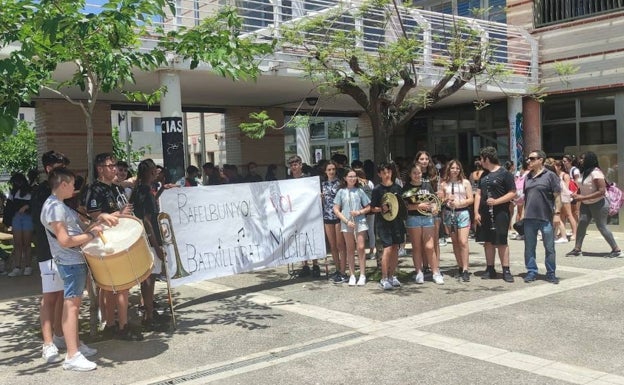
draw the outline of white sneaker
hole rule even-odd
[[[407,253],[404,247],[400,247],[398,252],[398,256],[401,257],[407,256]]]
[[[42,350],[42,357],[46,363],[54,363],[59,362],[63,359],[60,355],[57,347],[53,344],[45,345],[44,343]]]
[[[435,283],[440,285],[444,284],[444,280],[442,274],[438,273],[435,274],[434,273],[432,277],[434,282]]]
[[[356,284],[356,278],[354,274],[351,274],[350,279],[349,277],[348,285],[351,286],[355,286]]]
[[[21,276],[22,274],[22,272],[20,268],[15,268],[7,275],[10,277],[14,277]]]
[[[81,341],[80,340],[80,344],[78,347],[79,352],[84,356],[87,357],[93,356],[93,355],[97,354],[97,349],[88,347],[88,346]]]
[[[357,286],[365,286],[366,282],[366,276],[362,274],[360,274],[359,279],[357,282]]]
[[[439,246],[445,246],[447,245],[447,241],[445,237],[444,238],[440,238],[439,241]]]
[[[62,336],[53,335],[53,343],[60,349],[66,349],[66,345],[65,338],[66,337]]]
[[[553,242],[558,244],[563,243],[568,243],[568,241],[567,237],[561,237],[557,239]]]
[[[63,370],[84,371],[88,371],[96,369],[97,364],[86,359],[82,353],[78,352],[71,358],[66,357],[63,365]]]
[[[381,279],[379,285],[380,283],[380,287],[384,290],[392,290],[393,288],[392,284],[390,283],[388,279]]]
[[[397,278],[396,276],[392,276],[390,280],[389,280],[392,286],[396,288],[399,287],[401,287],[401,283]]]
[[[419,271],[415,276],[415,283],[418,284],[423,284],[424,282],[424,275],[422,271]]]
[[[32,269],[31,267],[28,267],[24,268],[24,270],[23,275],[26,276],[31,276],[32,274]]]

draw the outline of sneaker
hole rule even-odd
[[[340,284],[344,282],[343,280],[343,276],[341,273],[337,272],[336,273],[331,279],[331,282],[335,284]]]
[[[581,250],[577,249],[573,249],[573,250],[567,253],[566,256],[567,257],[577,256],[581,256],[583,255]]]
[[[415,276],[415,278],[414,279],[416,284],[423,284],[424,282],[424,275],[422,271],[419,271]]]
[[[551,283],[554,284],[559,284],[559,279],[560,278],[556,277],[555,273],[548,273],[546,277],[546,280]]]
[[[115,336],[117,333],[117,327],[115,326],[106,326],[102,331],[102,338],[106,340],[109,340],[115,338]]]
[[[66,344],[64,336],[61,336],[53,335],[53,343],[57,348],[62,349],[66,349]]]
[[[88,371],[96,369],[97,364],[86,359],[84,355],[80,352],[77,352],[72,358],[66,357],[63,366],[63,370],[84,371]]]
[[[310,277],[311,275],[311,270],[309,266],[304,264],[298,274],[298,277],[301,278]]]
[[[313,265],[312,268],[312,277],[315,278],[319,278],[321,277],[321,273],[320,266],[318,265]]]
[[[130,325],[126,324],[124,328],[123,329],[119,329],[117,333],[116,334],[115,339],[127,341],[141,341],[143,340],[143,336],[140,332],[133,329]]]
[[[48,345],[43,345],[42,352],[42,356],[43,360],[47,363],[54,363],[59,362],[63,359],[60,355],[57,346],[53,343]]]
[[[22,274],[22,270],[19,268],[15,268],[7,275],[10,277],[14,277],[21,276]]]
[[[525,238],[525,236],[523,235],[519,235],[514,239],[517,240],[524,240]]]
[[[31,276],[32,274],[33,269],[30,267],[26,267],[23,272],[23,275],[26,276]]]
[[[442,274],[440,273],[436,273],[435,275],[434,273],[432,278],[434,283],[439,284],[437,285],[442,285],[444,284],[444,280]]]
[[[488,268],[481,277],[483,279],[496,279],[497,277],[497,273],[495,269],[493,268],[490,269]]]
[[[505,282],[512,283],[514,282],[514,278],[512,274],[511,274],[509,270],[505,270],[507,271],[503,271],[503,279]]]
[[[398,256],[400,257],[404,257],[407,256],[407,253],[404,247],[400,247],[398,252]]]
[[[357,282],[357,286],[365,286],[366,282],[366,276],[362,274],[361,273]]]
[[[97,354],[97,349],[88,347],[88,346],[81,341],[79,343],[78,350],[83,356],[88,357],[92,356],[96,354]]]
[[[525,275],[524,280],[524,282],[527,283],[534,282],[536,279],[536,274],[533,272],[529,272]]]
[[[462,281],[465,282],[469,282],[470,280],[470,274],[468,270],[464,270],[462,273]]]
[[[439,246],[445,246],[447,245],[447,241],[445,237],[439,239]]]
[[[391,290],[394,288],[388,279],[381,279],[379,284],[382,289],[385,290]]]
[[[370,252],[367,256],[366,258],[369,260],[373,260],[376,259],[375,253],[374,252]]]
[[[568,241],[567,237],[561,237],[557,239],[553,242],[558,244],[561,243],[568,243]]]
[[[611,258],[621,257],[621,250],[615,250],[608,254],[608,257]]]
[[[396,276],[392,276],[389,280],[392,286],[396,288],[401,287],[401,283]]]
[[[355,286],[357,282],[356,283],[356,278],[354,274],[352,274],[349,279],[348,284],[350,286]]]

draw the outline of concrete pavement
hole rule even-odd
[[[375,281],[363,287],[331,284],[325,280],[290,279],[285,267],[201,282],[179,288],[174,293],[179,328],[172,333],[166,329],[148,334],[143,342],[91,341],[87,334],[83,338],[99,351],[95,358],[99,369],[86,373],[64,372],[59,364],[46,365],[42,362],[38,320],[39,277],[0,278],[0,384],[7,384],[200,384],[448,384],[452,383],[473,384],[624,384],[624,311],[621,307],[624,278],[624,258],[604,258],[610,249],[596,231],[590,231],[584,243],[585,257],[563,257],[572,247],[572,243],[556,245],[560,285],[552,285],[541,278],[530,284],[523,283],[523,242],[511,240],[511,270],[517,280],[511,284],[498,280],[481,280],[478,275],[485,265],[481,246],[471,241],[471,282],[459,282],[451,276],[456,270],[451,245],[442,247],[441,265],[445,275],[445,285],[404,283],[400,290],[382,292]],[[138,289],[131,290],[133,307],[130,312],[135,318]],[[401,258],[401,269],[411,271],[411,258]],[[538,263],[543,274],[543,252],[538,247]],[[158,290],[162,303],[166,287],[159,283]],[[619,244],[624,248],[624,234],[615,234]],[[88,315],[85,307],[85,329]]]

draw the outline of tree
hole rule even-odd
[[[134,72],[169,67],[172,57],[187,61],[193,70],[201,63],[208,63],[216,73],[235,79],[254,78],[258,75],[258,56],[271,52],[272,44],[255,42],[250,38],[242,38],[241,20],[232,8],[223,8],[213,16],[204,19],[199,26],[190,28],[182,26],[168,32],[154,20],[166,20],[175,15],[175,0],[110,0],[103,4],[99,13],[85,13],[86,0],[0,0],[0,22],[6,22],[0,28],[0,48],[12,44],[16,48],[9,57],[0,61],[0,74],[8,77],[0,82],[0,125],[4,124],[5,134],[10,128],[19,105],[37,94],[40,89],[48,90],[80,108],[84,114],[87,137],[88,170],[92,170],[93,136],[92,118],[95,106],[102,94],[121,91],[125,85],[134,83]],[[150,103],[155,101],[167,90],[160,89],[147,92],[125,92],[128,99]],[[73,66],[72,76],[65,80],[54,79],[53,73],[59,65],[69,63]],[[161,37],[151,48],[142,46],[141,37]],[[73,98],[69,92],[78,88],[81,92],[80,98]]]
[[[18,122],[14,133],[0,142],[0,169],[4,170],[10,173],[20,172],[26,175],[29,171],[37,169],[37,148],[35,132],[31,126],[25,121]]]
[[[151,150],[150,146],[145,147],[141,147],[136,150],[131,147],[133,143],[132,138],[128,138],[125,142],[120,141],[119,128],[116,126],[112,128],[112,144],[113,150],[112,152],[116,160],[123,160],[128,163],[130,168],[133,168],[133,165],[143,159],[146,152]]]
[[[475,91],[480,84],[502,79],[510,73],[494,58],[492,40],[484,40],[480,30],[462,19],[446,15],[450,21],[441,37],[428,44],[437,46],[439,54],[433,64],[439,74],[435,84],[426,88],[421,85],[417,67],[423,65],[424,52],[426,48],[421,28],[413,23],[406,23],[407,9],[397,5],[397,0],[369,0],[354,2],[340,2],[333,8],[282,26],[280,32],[282,48],[296,47],[298,53],[304,52],[300,65],[305,74],[324,92],[343,94],[352,98],[367,114],[372,124],[375,147],[374,154],[375,161],[386,161],[390,152],[389,143],[393,133],[405,127],[416,114],[432,106],[453,94],[470,82],[475,84]],[[364,33],[367,29],[387,32],[381,35],[383,41],[371,42],[371,36]],[[261,132],[261,123],[240,128],[248,135]],[[476,95],[476,108],[482,108],[487,104]],[[357,21],[365,18],[368,24],[361,28],[356,28]],[[388,32],[393,25],[398,27],[394,34]]]

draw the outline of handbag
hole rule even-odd
[[[520,220],[515,222],[513,225],[514,230],[519,234],[519,235],[524,236],[525,231],[524,230],[524,219],[522,219]]]
[[[5,203],[5,205],[3,213],[2,222],[5,226],[10,227],[12,226],[12,221],[16,213],[16,206],[12,199],[7,199]]]

